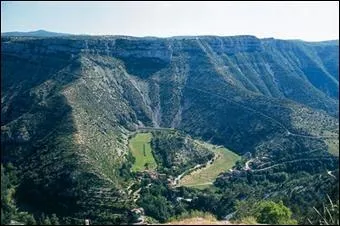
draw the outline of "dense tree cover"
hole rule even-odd
[[[57,225],[61,224],[74,225],[80,225],[84,224],[84,218],[90,218],[92,223],[97,224],[118,224],[129,223],[131,220],[129,215],[129,211],[131,208],[128,203],[125,207],[123,204],[118,203],[114,206],[110,206],[110,209],[106,207],[98,208],[94,208],[97,206],[88,206],[78,210],[83,213],[77,215],[59,216],[46,210],[47,211],[43,211],[31,209],[28,213],[26,209],[25,211],[23,206],[17,206],[16,204],[18,180],[17,177],[16,168],[10,163],[5,165],[1,165],[1,224],[8,224],[12,221],[15,221],[29,225]],[[91,183],[91,180],[86,182]],[[30,189],[30,186],[25,188]]]
[[[159,221],[160,222],[164,222],[168,221],[176,216],[182,215],[194,209],[191,206],[190,202],[182,201],[178,200],[179,197],[184,198],[195,198],[199,191],[198,190],[182,187],[176,189],[170,188],[166,180],[160,179],[152,179],[145,177],[142,182],[142,187],[140,199],[137,202],[138,205],[144,208],[145,214]],[[146,185],[151,183],[151,186],[146,186]]]
[[[277,222],[286,223],[282,221],[279,213],[283,212],[282,217],[290,216],[290,212],[280,205],[280,199],[293,211],[293,216],[299,223],[318,222],[323,219],[317,219],[313,206],[319,209],[323,209],[320,205],[327,192],[334,201],[338,198],[337,186],[338,175],[338,171],[334,171],[335,178],[325,173],[321,176],[318,174],[314,175],[303,171],[296,173],[292,173],[284,170],[288,167],[308,167],[282,164],[281,168],[259,171],[235,171],[231,173],[226,173],[217,179],[215,185],[218,187],[212,190],[208,189],[202,191],[183,187],[174,189],[169,187],[165,179],[152,179],[149,177],[143,178],[141,185],[142,189],[140,198],[137,204],[145,209],[146,215],[152,217],[160,222],[165,222],[179,215],[182,215],[194,210],[211,213],[220,219],[233,212],[238,208],[237,200],[245,200],[249,203],[257,203],[262,199],[267,199],[275,201],[280,206],[270,205],[258,213],[237,218],[241,220],[248,220],[253,218],[258,222],[269,222],[268,218],[275,218]],[[83,215],[75,215],[72,217],[63,217],[59,218],[47,212],[43,216],[20,213],[17,218],[10,218],[29,224],[82,224],[84,219],[88,217],[93,223],[110,224],[114,223],[119,224],[134,222],[134,218],[129,211],[132,207],[131,205],[123,205],[113,201],[110,207],[104,207],[98,208],[97,205],[89,206],[78,211],[83,211]],[[12,170],[13,166],[9,165],[7,171],[3,166],[2,175],[2,187],[6,187],[9,183],[8,181],[15,181],[15,175]],[[127,155],[128,161],[122,167],[125,171],[127,177],[132,178],[137,175],[129,173],[133,159]],[[248,208],[250,212],[255,210],[255,207],[248,204],[241,208],[245,210]],[[176,197],[191,198],[192,202],[178,201]],[[96,181],[94,179],[86,181],[90,186],[94,186]],[[2,210],[5,221],[7,212],[6,212],[2,204]],[[319,165],[319,162],[306,162],[309,166],[314,164]],[[2,200],[7,189],[2,189]],[[87,201],[95,203],[95,199]],[[117,196],[113,192],[111,197]],[[245,162],[244,158],[239,162]],[[276,218],[271,215],[277,214]],[[82,182],[82,177],[78,179]],[[5,206],[7,202],[2,202]],[[87,175],[86,178],[92,178]],[[150,187],[146,186],[151,183]],[[266,211],[273,209],[273,211]]]
[[[182,187],[174,190],[168,187],[164,181],[158,180],[153,180],[151,186],[142,188],[141,197],[136,204],[144,208],[146,215],[150,216],[156,219],[160,222],[166,222],[170,220],[183,218],[180,216],[189,216],[192,211],[198,211],[202,213],[210,213],[221,219],[230,213],[235,212],[234,220],[245,221],[253,217],[256,221],[256,222],[268,224],[294,224],[298,223],[292,218],[292,213],[290,209],[284,205],[282,201],[275,202],[271,201],[260,201],[256,198],[248,198],[243,194],[248,194],[253,189],[247,187],[242,189],[243,185],[236,185],[233,190],[228,190],[228,193],[224,193],[219,190],[212,190],[208,189],[204,190],[199,190]],[[192,201],[178,200],[178,197],[189,199]]]
[[[27,205],[39,213],[25,217],[29,223],[52,223],[52,214],[56,213],[61,223],[82,224],[84,218],[88,217],[96,224],[121,224],[129,222],[129,210],[134,206],[122,191],[128,180],[134,176],[129,173],[130,161],[123,163],[124,139],[121,135],[141,124],[153,126],[158,114],[157,125],[168,127],[178,127],[189,134],[229,147],[239,153],[253,152],[262,148],[269,157],[268,167],[275,164],[273,168],[259,172],[239,172],[232,176],[222,176],[216,183],[217,191],[196,191],[188,189],[173,191],[164,184],[154,188],[142,190],[159,209],[155,210],[141,195],[140,205],[145,207],[148,213],[163,221],[172,216],[192,209],[212,212],[220,218],[234,210],[236,200],[252,199],[259,200],[269,198],[275,201],[282,200],[293,212],[294,218],[303,223],[315,213],[312,206],[320,210],[328,193],[332,200],[338,200],[338,173],[332,176],[325,174],[326,170],[334,171],[338,166],[338,161],[326,154],[327,147],[323,139],[306,139],[294,136],[286,136],[287,132],[279,123],[283,124],[292,132],[308,135],[322,128],[326,132],[333,131],[338,121],[326,115],[281,98],[285,97],[309,106],[324,110],[333,115],[338,115],[338,105],[336,100],[328,97],[338,97],[338,84],[328,76],[337,77],[338,61],[338,44],[324,45],[278,40],[259,40],[254,37],[215,37],[138,40],[121,38],[113,40],[80,37],[72,39],[6,39],[2,53],[1,80],[5,81],[2,90],[4,101],[1,116],[2,133],[1,146],[1,155],[4,159],[15,161],[19,167],[20,183],[17,188],[4,180],[1,211],[5,221],[16,215],[11,201],[14,193],[20,204]],[[172,175],[177,175],[196,164],[206,162],[211,156],[200,153],[189,143],[181,144],[184,140],[176,135],[158,142],[160,171]],[[191,203],[175,201],[177,196],[193,198]],[[83,131],[83,138],[75,141],[77,130]],[[80,42],[88,42],[88,51],[83,51]],[[100,54],[109,48],[112,56]],[[243,168],[244,162],[237,164],[238,169]],[[180,122],[175,121],[177,115],[181,116]],[[312,56],[319,56],[326,56],[316,60]],[[228,72],[215,69],[226,68]],[[45,218],[39,215],[45,211]],[[319,149],[324,153],[313,152]]]
[[[135,160],[135,157],[130,153],[132,152],[128,152],[128,154],[126,156],[126,161],[123,162],[121,168],[119,170],[119,175],[122,179],[127,181],[131,179],[131,177],[132,179],[134,174],[131,172],[131,168]]]
[[[283,164],[278,168],[269,168],[268,170],[256,171],[235,171],[231,173],[226,173],[217,179],[215,184],[225,196],[229,196],[233,200],[251,199],[254,202],[265,199],[271,199],[277,202],[281,200],[292,210],[293,216],[299,223],[309,223],[308,218],[315,216],[315,212],[313,206],[322,210],[322,204],[328,201],[327,194],[335,204],[339,198],[339,170],[332,171],[333,176],[329,175],[325,169],[319,168],[321,159],[320,161],[302,161],[298,164]],[[314,168],[314,170],[305,171],[299,170],[308,167]],[[235,201],[227,209],[232,212]],[[220,203],[221,209],[226,205]],[[296,168],[295,173],[291,172]]]
[[[151,182],[153,184],[148,188],[144,187],[141,192],[141,196],[137,203],[140,206],[144,208],[145,214],[154,218],[161,222],[165,222],[174,214],[173,205],[168,199],[171,196],[172,192],[166,184],[165,181],[155,180],[151,181],[147,179],[145,183]]]
[[[15,198],[16,188],[18,184],[17,171],[15,167],[10,163],[4,165],[1,164],[1,225],[9,224],[11,221],[15,221],[29,225],[37,225],[35,224],[44,225],[59,225],[59,218],[54,213],[49,216],[43,213],[36,221],[37,215],[20,210],[16,205]]]
[[[278,224],[309,223],[310,219],[315,222],[318,220],[310,217],[316,214],[313,208],[314,205],[317,209],[326,199],[329,194],[332,200],[338,200],[338,170],[333,171],[334,176],[330,176],[324,168],[326,164],[330,169],[335,168],[338,160],[323,152],[315,152],[320,157],[305,161],[303,156],[299,157],[300,153],[289,152],[280,154],[281,160],[276,158],[250,165],[255,170],[242,170],[247,159],[243,158],[237,163],[234,171],[222,174],[215,182],[216,189],[206,189],[202,191],[186,188],[170,189],[164,184],[151,187],[146,199],[141,198],[139,204],[147,209],[151,208],[153,210],[146,212],[155,218],[163,222],[170,218],[182,213],[183,215],[188,211],[194,210],[213,213],[218,219],[222,219],[227,215],[236,211],[239,201],[248,203],[242,207],[249,212],[257,210],[256,214],[248,214],[236,218],[239,220],[247,220],[250,222],[254,220],[261,223]],[[193,200],[188,203],[181,201],[179,206],[174,200],[173,196],[182,197],[189,197]],[[157,209],[147,205],[147,200],[152,200],[158,207],[163,206]],[[180,211],[171,211],[170,208],[179,207]],[[258,209],[256,206],[248,204],[253,203],[257,204],[263,209]],[[261,204],[259,200],[266,200],[266,204]],[[150,180],[143,185],[145,186],[152,182]],[[260,164],[264,165],[259,167]]]
[[[157,219],[161,222],[163,223],[167,221],[173,213],[173,211],[171,205],[167,200],[165,197],[158,195],[157,196],[149,194],[144,194],[140,201],[141,202],[143,202],[143,205],[142,205],[145,210],[146,214],[153,217]]]
[[[158,171],[166,173],[170,175],[178,175],[182,173],[186,170],[198,164],[203,164],[213,158],[214,154],[206,148],[197,144],[195,144],[193,140],[184,134],[178,131],[155,131],[152,138],[151,143],[153,150],[154,155],[158,165]]]
[[[1,224],[8,224],[12,218],[16,213],[15,205],[14,204],[13,197],[14,187],[17,182],[17,180],[14,169],[12,164],[8,164],[7,166],[3,166],[1,163]]]

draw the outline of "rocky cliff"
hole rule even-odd
[[[240,154],[248,152],[258,155],[268,155],[273,162],[281,160],[280,151],[293,155],[302,152],[309,156],[325,155],[332,160],[319,163],[327,168],[334,168],[338,159],[327,152],[338,148],[338,96],[339,92],[338,65],[338,41],[314,43],[269,39],[261,39],[251,36],[219,37],[210,36],[190,37],[156,38],[70,36],[45,38],[21,37],[2,37],[1,44],[1,105],[1,135],[2,159],[13,162],[21,168],[22,182],[19,188],[19,199],[37,209],[58,210],[58,214],[85,214],[89,205],[94,212],[98,204],[119,215],[128,204],[124,181],[118,170],[126,160],[128,134],[141,126],[158,127],[172,127],[215,144],[223,145]],[[110,201],[102,197],[111,197]]]

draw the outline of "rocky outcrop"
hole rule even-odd
[[[338,116],[338,43],[310,43],[269,39],[258,39],[252,36],[218,37],[213,36],[160,38],[138,38],[118,36],[71,36],[43,38],[23,37],[1,37],[1,52],[2,105],[1,114],[1,140],[2,156],[21,166],[23,182],[27,183],[21,190],[23,196],[30,205],[41,204],[34,199],[49,199],[53,202],[45,202],[38,208],[50,208],[52,213],[56,205],[61,212],[83,211],[89,206],[96,210],[96,204],[103,202],[107,211],[120,210],[119,202],[125,202],[120,168],[127,158],[128,149],[127,145],[128,133],[140,127],[174,127],[190,135],[219,145],[223,145],[240,154],[248,152],[260,152],[277,156],[274,161],[279,161],[281,154],[287,151],[295,153],[306,153],[310,150],[328,150],[322,136],[335,137],[338,133],[338,121],[334,116]],[[93,190],[112,189],[108,194],[93,195]],[[69,209],[63,208],[65,199],[70,200]],[[321,162],[328,169],[334,166],[326,162]],[[32,182],[36,183],[31,187],[27,186]],[[38,189],[43,195],[37,193]]]

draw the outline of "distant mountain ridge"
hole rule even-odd
[[[69,36],[73,34],[64,33],[52,32],[44,30],[35,30],[37,31],[21,32],[17,31],[11,32],[7,32],[1,33],[1,36],[18,36],[22,37],[23,36],[40,37],[52,37],[65,36]]]
[[[79,34],[65,33],[48,31],[46,30],[40,29],[38,30],[25,32],[21,31],[1,32],[1,36],[5,37],[5,36],[36,37],[47,37],[70,36],[80,36],[87,37],[85,36],[102,37],[112,37],[140,39],[185,39],[208,38],[243,38],[241,37],[248,38],[255,38],[263,41],[270,40],[280,40],[285,41],[302,42],[310,44],[318,44],[335,45],[339,45],[339,40],[334,39],[330,40],[314,41],[307,41],[299,39],[283,39],[271,37],[267,38],[258,38],[253,35],[237,35],[229,36],[223,35],[219,36],[215,35],[183,35],[163,37],[152,36],[137,36],[113,34],[101,35]]]

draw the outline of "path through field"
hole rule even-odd
[[[213,184],[213,183],[220,173],[225,172],[230,169],[235,165],[236,161],[240,159],[238,155],[225,148],[217,147],[209,144],[203,143],[198,143],[199,145],[203,145],[205,146],[215,153],[215,157],[207,163],[205,167],[197,169],[182,178],[179,182],[179,186],[196,187],[201,187],[205,185],[209,185]]]

